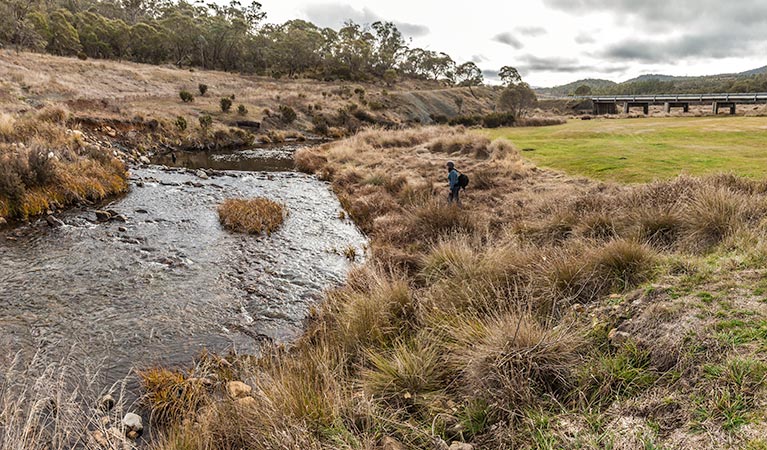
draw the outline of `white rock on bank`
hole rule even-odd
[[[201,169],[196,171],[196,176],[202,179],[208,179],[209,177],[207,173]]]
[[[152,163],[151,162],[149,158],[143,155],[139,157],[139,161],[143,164],[144,164],[148,165]]]
[[[124,427],[127,435],[131,436],[131,432],[136,433],[136,435],[140,435],[143,431],[143,427],[142,418],[138,415],[134,413],[127,413],[122,420],[122,424]]]

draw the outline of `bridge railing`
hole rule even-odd
[[[572,98],[587,100],[591,100],[595,102],[630,102],[645,103],[674,102],[767,102],[767,93],[714,93],[712,94],[670,94],[648,95],[624,95],[602,96],[575,96]]]

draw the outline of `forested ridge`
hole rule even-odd
[[[377,22],[370,24],[345,23],[340,29],[322,28],[303,20],[291,20],[281,24],[267,23],[267,16],[261,4],[232,1],[228,5],[170,0],[7,0],[0,3],[0,46],[84,58],[115,59],[154,64],[169,64],[272,76],[276,78],[301,76],[327,80],[382,80],[390,84],[402,78],[436,80],[451,85],[471,86],[483,84],[482,71],[472,62],[458,64],[446,53],[411,47],[408,41],[392,22]]]

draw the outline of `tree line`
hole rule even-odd
[[[767,92],[767,74],[748,75],[721,77],[704,77],[673,79],[666,80],[653,78],[627,82],[605,86],[592,86],[588,84],[583,84],[577,87],[571,94],[576,95],[645,95],[668,94],[694,94],[717,93],[742,93]]]
[[[379,79],[391,84],[402,77],[438,81],[461,86],[480,86],[484,81],[481,70],[472,62],[458,64],[446,53],[412,47],[393,23],[380,21],[369,25],[347,22],[340,29],[322,28],[303,20],[291,20],[282,24],[268,24],[261,4],[255,2],[245,5],[235,0],[226,5],[178,0],[4,0],[0,5],[0,45],[12,48],[48,52],[55,55],[124,60],[155,64],[171,63],[176,65],[274,76],[303,77],[360,81]]]

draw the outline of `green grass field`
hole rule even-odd
[[[574,175],[583,175],[595,179],[630,183],[672,178],[682,173],[697,175],[721,172],[729,172],[754,178],[767,178],[767,117],[703,117],[699,118],[663,118],[604,120],[600,119],[588,121],[572,120],[565,125],[534,128],[508,128],[482,131],[492,138],[506,137],[529,159],[539,166],[558,169]]]

